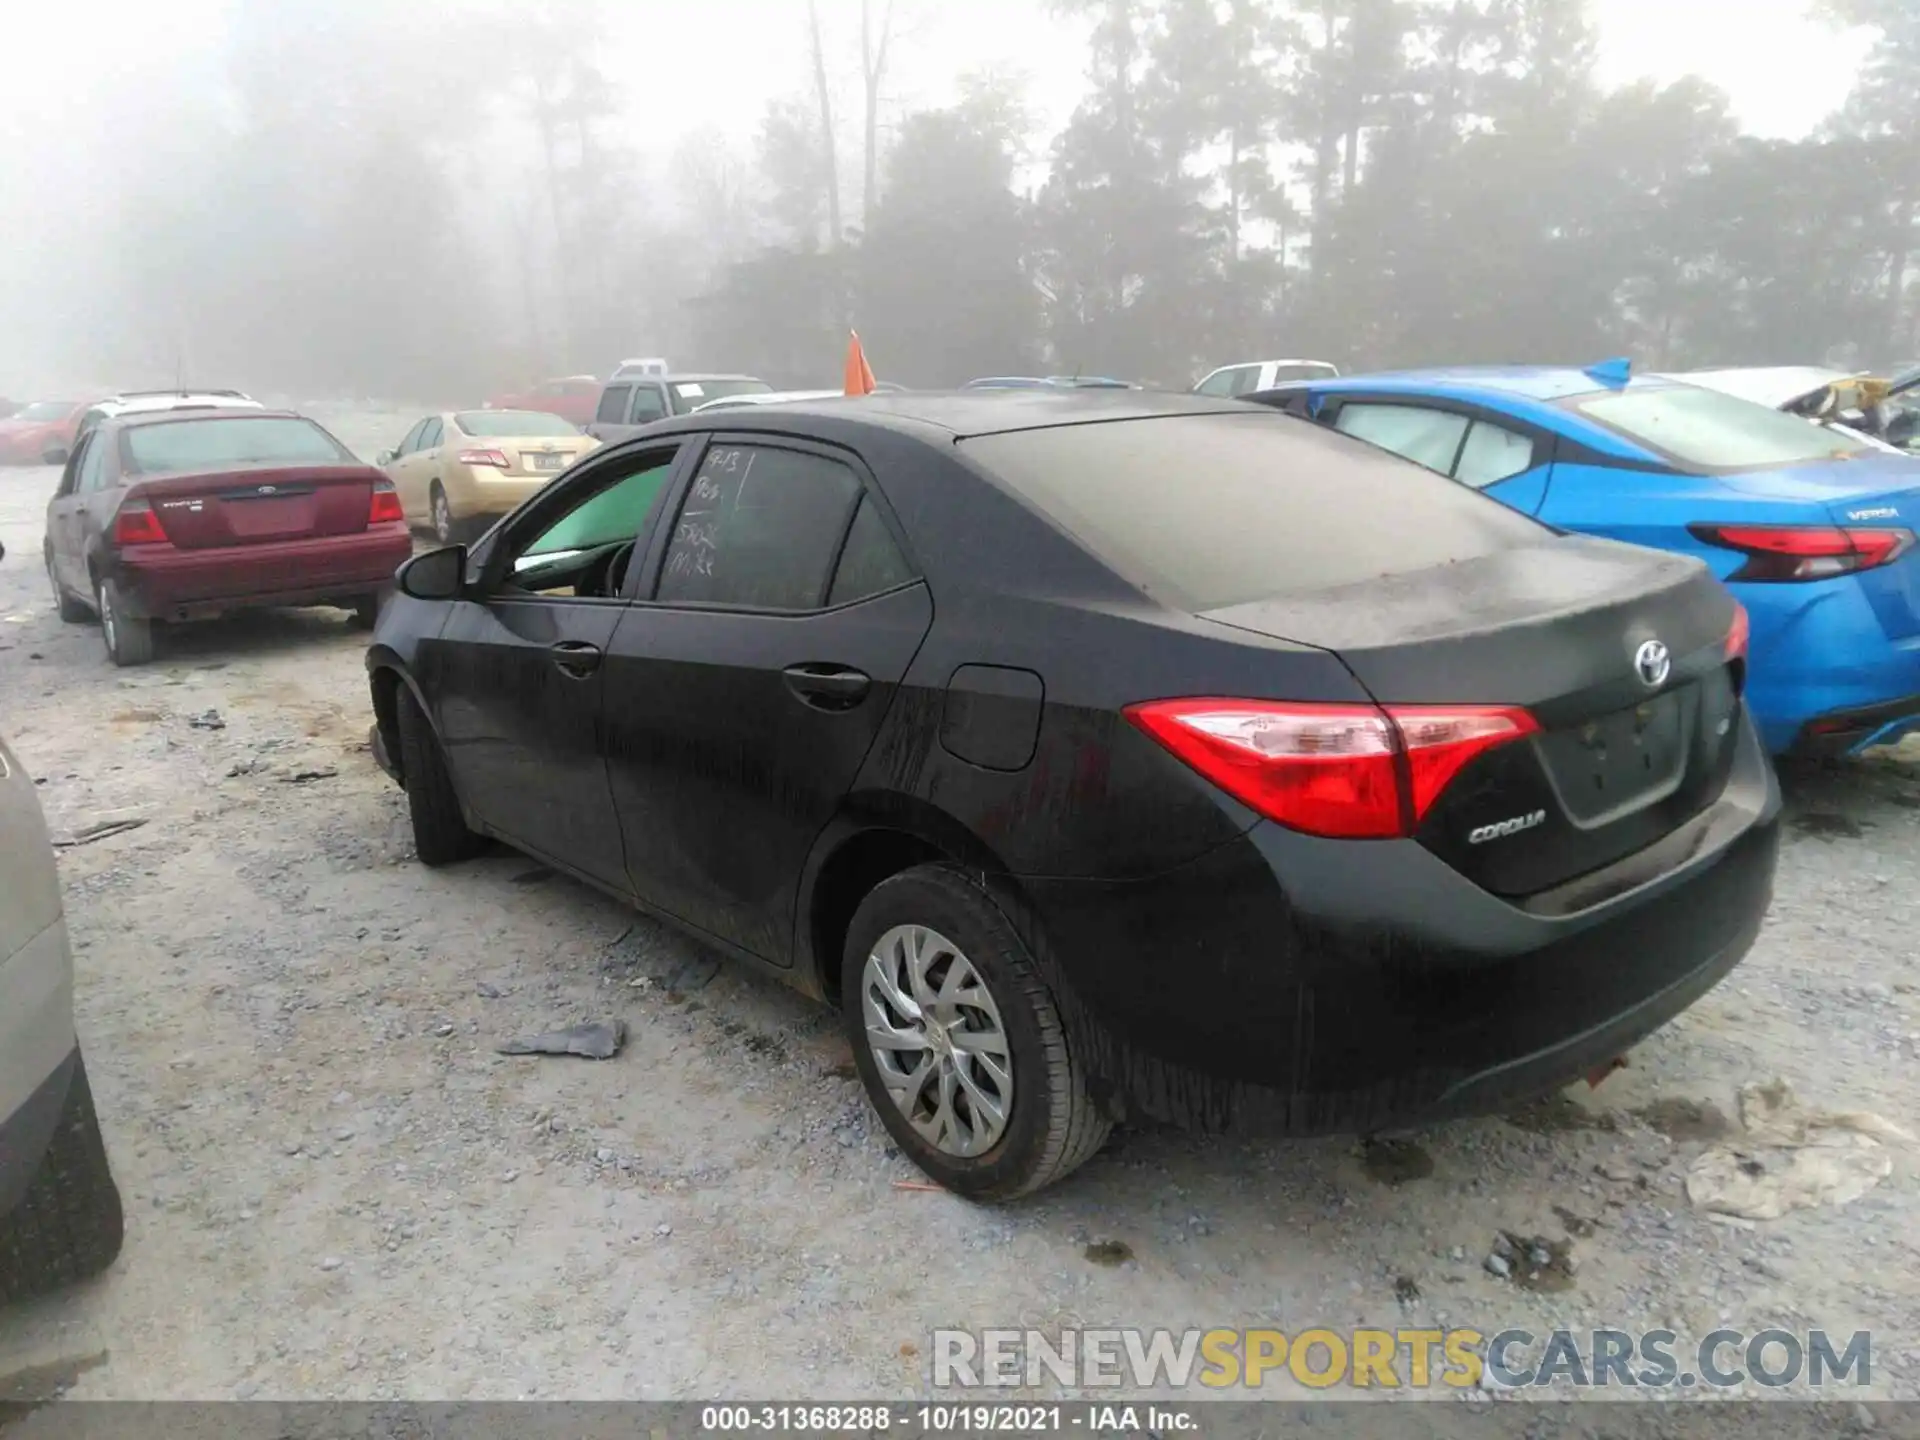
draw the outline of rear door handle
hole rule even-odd
[[[850,668],[825,664],[798,664],[786,668],[782,673],[790,690],[805,703],[818,709],[841,710],[853,708],[865,698],[872,686],[871,678],[864,673]]]
[[[576,679],[585,678],[597,670],[601,662],[603,652],[599,648],[585,642],[573,641],[562,641],[551,646],[549,652],[555,665],[565,674]]]

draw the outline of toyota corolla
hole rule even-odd
[[[1229,399],[1053,389],[870,397],[684,416],[585,459],[481,540],[409,561],[368,653],[377,755],[406,790],[420,860],[446,865],[497,837],[839,1006],[870,1098],[903,1151],[939,1182],[973,1198],[1008,1198],[1058,1179],[1095,1152],[1115,1119],[1140,1114],[1202,1127],[1358,1133],[1506,1106],[1597,1071],[1715,985],[1752,943],[1772,893],[1780,798],[1745,706],[1745,614],[1697,559],[1560,532],[1356,439]]]

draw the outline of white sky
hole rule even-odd
[[[1807,18],[1807,0],[1594,0],[1601,31],[1603,77],[1608,83],[1697,72],[1729,92],[1740,120],[1753,133],[1786,137],[1805,133],[1841,100],[1863,49],[1862,37],[1838,35]],[[635,106],[648,122],[670,132],[711,123],[745,140],[753,134],[767,98],[801,88],[806,78],[802,0],[626,0],[612,9],[618,34],[610,69],[634,77]],[[12,65],[0,96],[0,134],[9,144],[61,148],[62,131],[83,118],[91,85],[155,81],[214,42],[228,4],[301,4],[303,0],[9,0],[5,47],[13,57],[46,57]],[[899,104],[942,101],[953,74],[984,65],[1012,66],[1032,76],[1034,106],[1051,125],[1063,122],[1079,95],[1084,58],[1076,28],[1048,19],[1041,0],[896,0],[912,16],[911,33],[899,40],[892,99]],[[856,82],[858,0],[822,0],[837,81],[851,88]]]

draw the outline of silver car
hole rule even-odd
[[[0,1303],[25,1299],[98,1273],[115,1261],[122,1243],[123,1218],[76,1035],[72,1005],[73,969],[53,849],[33,781],[0,738]]]

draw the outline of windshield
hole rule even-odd
[[[1801,464],[1856,455],[1874,448],[1862,439],[1744,399],[1692,386],[1671,386],[1589,396],[1573,402],[1576,410],[1615,432],[1684,464],[1710,470],[1733,470]]]
[[[709,400],[742,395],[772,393],[772,385],[758,379],[740,378],[736,379],[714,379],[674,382],[672,387],[681,408],[689,408]]]
[[[43,401],[31,403],[11,418],[32,422],[49,422],[62,419],[74,409],[77,402],[56,402]]]
[[[459,429],[469,436],[490,438],[578,436],[578,427],[560,417],[544,412],[516,410],[458,412],[454,418]]]
[[[121,444],[125,467],[130,474],[149,475],[285,465],[339,465],[356,463],[354,457],[320,427],[307,419],[288,417],[240,417],[178,421],[132,427],[122,433]]]

